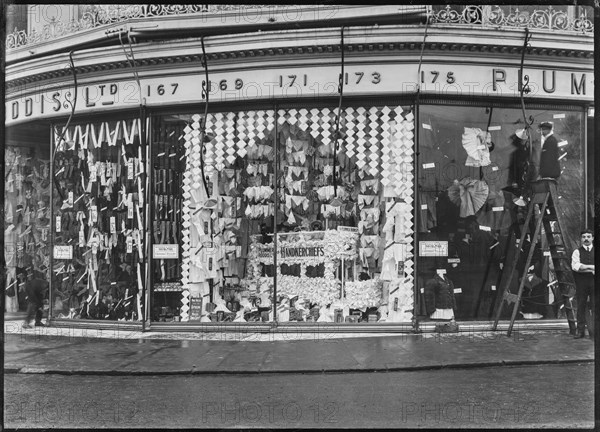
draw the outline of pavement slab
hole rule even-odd
[[[522,331],[509,337],[500,332],[439,334],[431,333],[349,337],[342,334],[292,340],[277,338],[260,342],[247,340],[247,334],[225,340],[150,339],[121,334],[119,338],[52,335],[41,331],[17,334],[4,332],[5,372],[125,375],[279,373],[297,372],[306,373],[355,371],[393,371],[461,367],[546,363],[592,362],[594,358],[594,341],[588,338],[576,340],[565,331]]]

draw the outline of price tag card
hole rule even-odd
[[[91,165],[90,166],[90,181],[92,182],[96,182],[97,176],[97,168],[95,164]]]
[[[499,169],[499,167],[497,166],[493,166],[492,169],[492,171],[498,171]]]
[[[562,147],[568,145],[568,141],[564,140],[563,140],[559,142],[558,143],[558,147]]]
[[[432,130],[432,129],[431,125],[424,123],[422,125],[423,129]]]
[[[427,164],[423,164],[423,169],[428,169],[435,168],[435,163],[425,163]]]
[[[421,210],[427,210],[428,208],[427,204],[422,204],[421,206]]]
[[[488,129],[488,131],[494,131],[501,130],[501,126],[500,125],[496,125],[494,126],[490,126]]]
[[[439,274],[446,274],[446,269],[438,269],[435,271]]]
[[[56,233],[61,232],[61,228],[62,222],[61,216],[56,216]]]
[[[112,233],[116,233],[116,218],[113,216],[111,216],[110,219],[110,232]]]
[[[492,207],[492,211],[497,212],[501,212],[505,209],[504,208],[503,206],[499,206],[495,207]]]
[[[126,247],[127,253],[132,253],[133,249],[133,238],[130,236],[128,236],[126,240]]]
[[[491,285],[491,291],[496,291],[496,286],[495,285]]]
[[[460,288],[455,288],[454,291],[455,295],[456,294],[462,293],[462,289]]]
[[[551,252],[549,251],[544,251],[543,254],[543,256],[547,256],[549,257],[551,256]]]
[[[480,225],[479,227],[481,231],[491,231],[491,227]]]
[[[424,294],[422,293],[424,293],[424,288],[420,288],[420,293]]]
[[[55,259],[73,259],[73,249],[71,245],[55,245],[54,248],[54,254],[53,254]]]
[[[68,205],[72,207],[74,204],[74,196],[73,191],[69,191],[68,193],[68,197],[67,201]]]
[[[448,261],[448,263],[455,263],[457,264],[461,262],[460,258],[449,258]]]
[[[564,113],[560,113],[558,114],[554,114],[553,117],[555,119],[561,119],[566,117],[566,114]]]
[[[98,210],[96,205],[92,205],[90,209],[90,219],[92,223],[96,223],[97,222],[98,214]]]
[[[129,180],[133,180],[134,178],[134,171],[133,158],[130,158],[127,162],[127,179]]]

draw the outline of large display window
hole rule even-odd
[[[329,108],[266,110],[214,113],[206,118],[206,139],[202,140],[203,117],[197,114],[161,116],[154,119],[152,151],[154,172],[154,243],[165,250],[177,241],[180,247],[172,249],[173,255],[154,259],[152,318],[159,321],[259,322],[410,322],[413,316],[413,195],[414,116],[411,107],[346,108],[339,119],[344,136],[335,148],[336,111]],[[174,186],[163,190],[163,181]]]
[[[146,150],[141,139],[142,124],[139,119],[130,118],[122,120],[98,121],[71,125],[63,133],[64,125],[54,128],[54,181],[52,233],[52,318],[133,321],[141,320],[144,315],[143,299],[146,274],[146,208],[144,201],[146,190]]]
[[[417,286],[419,290],[418,310],[421,319],[490,319],[498,299],[498,287],[511,232],[525,216],[525,192],[528,182],[540,178],[540,162],[543,152],[539,122],[553,121],[553,133],[558,143],[558,171],[559,210],[563,224],[562,228],[568,250],[575,248],[584,223],[585,181],[583,146],[584,112],[566,109],[528,110],[534,121],[532,129],[532,149],[527,149],[521,109],[492,107],[426,106],[420,108],[417,193],[418,217],[417,223],[419,246]],[[545,253],[547,244],[543,235],[528,275],[519,319],[562,318],[564,311],[554,304],[552,282],[555,278],[551,261]],[[517,269],[520,278],[523,274],[524,256]],[[519,283],[516,276],[513,283]]]
[[[50,156],[48,147],[41,145],[33,147],[8,145],[5,150],[4,214],[5,215],[4,250],[6,277],[5,303],[7,312],[25,311],[27,307],[25,287],[26,281],[34,276],[48,278],[50,266],[49,258],[50,254]]]

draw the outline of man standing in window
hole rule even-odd
[[[539,177],[543,179],[548,178],[557,179],[561,173],[559,159],[558,143],[556,138],[553,134],[553,123],[549,121],[540,122],[541,140],[541,150],[539,170]]]
[[[574,338],[579,339],[584,337],[587,316],[588,312],[587,303],[589,297],[591,302],[590,309],[591,318],[587,324],[590,337],[593,338],[593,321],[594,299],[594,274],[595,268],[594,263],[593,232],[587,229],[581,232],[581,240],[582,246],[574,251],[572,255],[572,268],[576,284],[577,310],[577,334]]]

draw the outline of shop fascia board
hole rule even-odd
[[[339,46],[339,29],[310,30],[265,32],[236,35],[224,35],[211,37],[205,41],[207,54],[217,54],[245,51],[275,50],[289,48],[324,46]],[[470,52],[468,48],[487,45],[521,49],[523,32],[490,31],[479,30],[469,34],[444,31],[434,28],[427,33],[427,44],[434,43],[439,46],[434,55],[447,60],[449,56],[472,56],[481,58],[481,53],[477,50]],[[416,55],[423,40],[422,27],[377,26],[350,27],[345,34],[345,44],[350,45],[366,44],[375,45],[395,43],[414,44],[414,48],[401,51],[391,50],[381,57],[397,56],[404,59]],[[169,57],[201,55],[200,40],[182,40],[138,43],[134,45],[134,49],[136,60],[145,60]],[[35,75],[51,73],[59,69],[70,69],[68,53],[62,53],[51,56],[10,65],[6,68],[6,82]],[[95,48],[73,53],[76,67],[87,67],[126,61],[122,48],[118,47]],[[261,55],[222,59],[209,59],[209,70],[215,69],[222,65],[229,65],[233,62],[238,66],[245,63],[249,65],[263,62],[267,60],[272,64],[286,64],[282,61],[296,63],[297,53],[271,56]],[[532,47],[556,50],[566,50],[583,49],[592,53],[593,47],[589,42],[575,45],[570,41],[560,44],[546,35],[539,41],[537,35],[532,40]],[[579,59],[565,56],[552,58],[553,62],[577,67],[592,63],[591,59]],[[367,57],[369,62],[373,62],[379,51],[355,51],[347,52],[347,60],[356,56]],[[318,53],[320,63],[329,59],[333,62],[339,62],[339,51]],[[485,56],[495,59],[504,59],[509,61],[515,57],[515,53],[489,52]],[[549,58],[528,55],[528,66],[537,61],[542,65],[547,65]],[[167,69],[172,68],[180,68],[181,64],[163,64],[152,67]],[[426,51],[425,61],[432,59],[432,51]],[[465,50],[449,49],[451,45],[465,47]],[[314,53],[302,55],[308,57],[314,57]],[[98,75],[105,75],[107,71],[99,71]],[[65,81],[65,76],[56,81]]]
[[[243,34],[212,36],[205,41],[208,54],[255,50],[283,49],[318,45],[340,45],[340,29],[309,29],[266,32],[255,32]],[[433,26],[428,32],[426,43],[437,43],[441,45],[483,45],[517,47],[522,46],[523,31],[516,31],[471,29],[467,34],[450,27],[442,29]],[[346,45],[361,44],[422,43],[424,26],[362,26],[347,28],[345,34]],[[156,58],[165,55],[174,56],[196,54],[200,54],[199,40],[154,41],[135,44],[135,53],[136,59]],[[50,72],[69,65],[68,52],[10,65],[6,69],[7,81],[24,76]],[[559,50],[578,50],[593,51],[593,39],[568,37],[560,38],[548,34],[534,33],[531,43],[532,48],[545,48]],[[124,54],[120,46],[114,47],[94,48],[73,53],[78,66],[87,66],[101,63],[109,63],[124,60]],[[72,47],[76,48],[79,44],[73,43]]]
[[[315,28],[338,27],[345,25],[359,25],[367,21],[371,24],[406,20],[419,21],[419,11],[424,6],[413,6],[414,12],[404,12],[397,6],[363,6],[341,5],[330,18],[331,10],[324,9],[321,5],[309,6],[297,5],[297,9],[290,10],[291,5],[278,7],[275,5],[266,15],[262,9],[244,10],[242,20],[239,11],[222,11],[217,14],[209,15],[198,14],[161,16],[148,18],[134,18],[118,23],[108,24],[68,35],[52,40],[24,46],[7,52],[5,60],[6,64],[24,61],[33,56],[44,56],[59,52],[69,52],[73,47],[82,46],[97,42],[106,42],[107,33],[115,34],[120,30],[136,29],[151,33],[155,36],[163,35],[169,38],[194,35],[198,36],[231,33],[242,33],[262,31],[268,31],[279,28],[284,29],[294,25],[303,28],[311,27]],[[301,11],[301,15],[309,18],[290,19],[289,14],[296,11]]]

